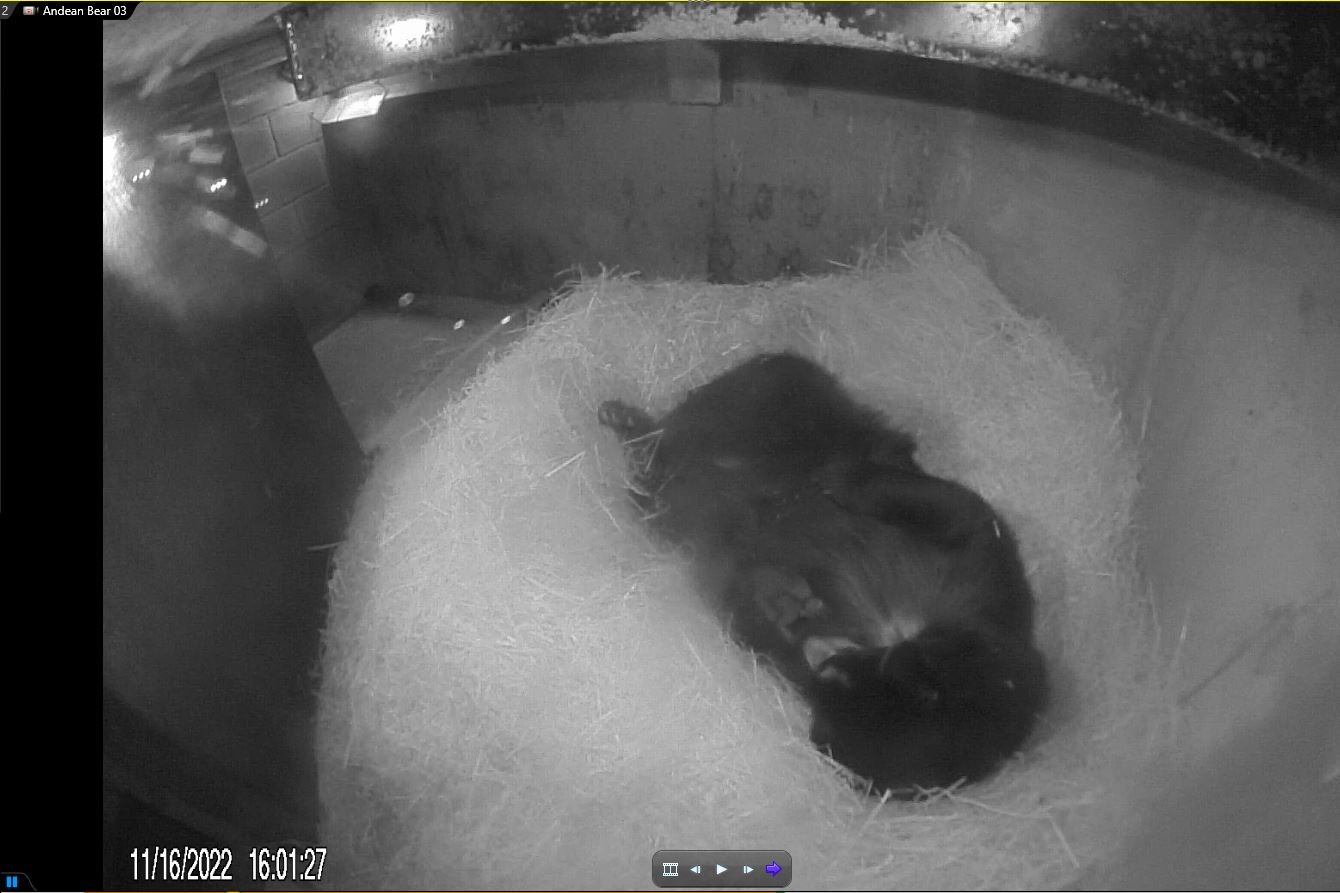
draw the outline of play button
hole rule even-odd
[[[694,893],[693,887],[703,891],[710,888],[753,888],[754,893],[784,890],[792,885],[792,858],[785,850],[724,850],[659,850],[652,856],[652,878],[654,886],[661,889],[661,893]]]

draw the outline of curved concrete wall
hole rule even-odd
[[[986,256],[998,285],[1026,311],[1052,320],[1072,347],[1102,364],[1121,393],[1124,413],[1146,456],[1140,516],[1142,555],[1166,641],[1181,662],[1192,740],[1209,744],[1272,703],[1293,630],[1315,627],[1340,597],[1340,203],[1334,188],[1239,152],[1225,141],[1099,97],[999,73],[875,52],[777,45],[674,43],[551,51],[462,63],[432,84],[398,85],[379,116],[325,128],[331,177],[346,209],[372,225],[388,266],[403,271],[407,284],[482,297],[508,297],[553,284],[553,274],[579,264],[730,281],[825,270],[882,233],[897,239],[928,223],[949,226]]]
[[[938,195],[935,215],[988,257],[998,286],[1027,311],[1052,319],[1073,348],[1101,362],[1120,389],[1124,413],[1145,458],[1139,518],[1143,562],[1168,644],[1180,649],[1190,740],[1207,744],[1265,709],[1275,698],[1292,635],[1328,621],[1340,596],[1340,219],[1187,166],[1060,131],[974,117],[962,126],[958,166],[968,186]]]

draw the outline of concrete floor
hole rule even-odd
[[[388,427],[396,413],[430,390],[435,401],[460,392],[490,353],[515,341],[524,331],[524,326],[513,323],[505,327],[495,323],[467,322],[455,329],[456,321],[448,318],[397,314],[365,310],[351,317],[314,345],[314,351],[340,407],[365,453],[385,444],[392,435]]]

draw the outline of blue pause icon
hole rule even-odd
[[[5,875],[5,885],[6,889],[18,889],[18,875]]]

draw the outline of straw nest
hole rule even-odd
[[[654,281],[610,275],[580,281],[518,342],[381,459],[362,497],[333,574],[324,650],[319,742],[323,828],[336,884],[401,888],[646,888],[651,856],[658,848],[783,848],[793,853],[796,888],[1040,888],[1064,883],[1107,850],[1127,808],[1131,776],[1165,741],[1165,703],[1128,534],[1138,466],[1111,395],[1047,324],[1022,317],[993,286],[972,254],[951,235],[932,231],[893,256],[880,255],[838,275],[744,286]],[[920,441],[919,462],[982,491],[1014,525],[1039,602],[1039,637],[1056,679],[1056,702],[1029,748],[996,778],[911,805],[860,796],[807,741],[808,710],[786,686],[726,637],[691,586],[683,558],[652,542],[624,495],[625,468],[620,446],[595,420],[600,401],[617,397],[662,413],[694,387],[759,351],[787,348],[812,356]]]

